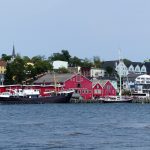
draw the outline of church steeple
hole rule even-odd
[[[15,51],[15,47],[13,43],[13,49],[12,54],[12,58],[15,58],[16,56]]]

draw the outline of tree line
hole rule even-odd
[[[23,57],[18,54],[17,55],[15,58],[12,58],[12,56],[6,54],[2,54],[1,59],[7,62],[6,71],[5,75],[4,84],[8,85],[9,84],[22,84],[28,80],[28,79],[32,79],[29,81],[31,82],[37,78],[38,76],[39,75],[44,73],[48,71],[52,71],[53,69],[52,62],[57,60],[66,61],[68,62],[69,67],[78,67],[76,66],[85,67],[91,67],[100,68],[102,63],[102,62],[98,56],[94,56],[92,60],[87,58],[83,59],[81,59],[76,56],[71,56],[68,50],[61,50],[61,52],[55,53],[54,53],[50,56],[47,58],[45,58],[45,56],[38,55],[31,58],[30,58],[27,56],[23,56]],[[64,73],[69,71],[64,68],[60,68],[58,71]]]

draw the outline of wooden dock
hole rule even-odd
[[[80,99],[72,98],[70,101],[70,103],[103,103],[103,100],[99,99],[94,99],[88,100]],[[150,97],[146,98],[136,98],[132,100],[132,103],[143,103],[141,104],[146,103],[150,103]]]
[[[103,103],[103,101],[99,99],[93,99],[89,100],[79,99],[71,98],[70,102],[73,103]]]

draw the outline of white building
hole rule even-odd
[[[68,62],[64,61],[61,61],[57,60],[59,61],[54,61],[53,64],[53,69],[58,69],[63,67],[64,68],[68,69]]]
[[[90,72],[90,76],[93,77],[104,77],[105,70],[103,69],[99,69],[91,68]]]
[[[150,94],[150,75],[142,75],[138,76],[135,80],[136,91],[139,93],[146,93]]]
[[[135,84],[150,84],[150,75],[142,75],[138,76],[135,80]]]
[[[128,68],[127,67],[121,59],[119,62],[120,63],[116,63],[116,67],[115,70],[117,71],[118,75],[122,75],[120,76],[125,77],[128,75]]]

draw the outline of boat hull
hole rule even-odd
[[[132,103],[132,99],[127,99],[129,100],[103,100],[104,103]]]
[[[132,103],[132,100],[122,101],[111,101],[103,100],[103,103]]]
[[[21,97],[0,97],[0,104],[39,104],[54,103],[69,103],[73,93],[69,93],[66,95],[61,95],[46,97],[31,98]]]

